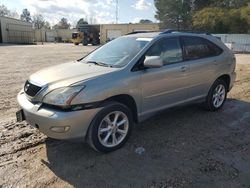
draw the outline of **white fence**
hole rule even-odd
[[[235,52],[238,53],[250,53],[250,34],[214,34],[214,36],[220,37],[223,42]]]

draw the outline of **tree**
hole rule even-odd
[[[19,18],[19,14],[15,11],[8,10],[8,8],[4,5],[0,5],[0,16],[5,16],[18,19]]]
[[[67,22],[69,21],[65,18],[62,18],[58,24],[54,25],[54,29],[69,29],[71,25],[69,25],[71,24]]]
[[[225,24],[227,25],[228,29],[228,33],[247,33],[248,31],[249,26],[246,20],[241,17],[241,9],[232,9],[227,11],[225,19]]]
[[[138,22],[143,24],[148,23],[154,23],[150,20],[146,19],[142,19]]]
[[[194,0],[192,3],[192,9],[196,11],[197,11],[210,6],[213,2],[212,0]]]
[[[0,16],[8,16],[10,13],[10,9],[9,11],[5,5],[0,5]]]
[[[241,15],[242,19],[244,19],[250,26],[250,4],[249,2],[248,6],[245,7],[241,9]]]
[[[249,0],[193,0],[193,6],[194,10],[201,10],[203,8],[213,7],[228,8],[240,8],[248,5]]]
[[[238,8],[242,7],[247,6],[247,5],[249,2],[249,0],[212,0],[211,2],[211,6],[225,8]]]
[[[47,21],[45,21],[45,23],[43,27],[45,29],[51,29],[51,26],[49,22]]]
[[[221,8],[205,8],[195,13],[192,20],[193,20],[193,27],[197,30],[201,30],[213,33],[222,33],[227,32],[228,28],[226,28],[225,21],[222,19],[224,19],[226,14],[224,10]]]
[[[37,14],[33,15],[33,17],[32,22],[35,29],[40,29],[44,27],[45,23],[45,21],[42,15],[40,14]]]
[[[79,19],[79,20],[76,25],[76,28],[78,28],[82,26],[83,25],[85,25],[89,23],[83,18]]]
[[[84,24],[88,24],[87,20],[86,22],[84,18],[82,18],[78,20],[80,21],[77,22],[77,25]]]
[[[32,21],[30,11],[29,13],[28,9],[23,9],[22,14],[21,13],[20,19],[27,22],[31,22]]]
[[[232,9],[213,7],[209,7],[211,8],[205,8],[201,10],[196,12],[193,16],[192,21],[193,19],[193,28],[196,30],[200,30],[212,33],[246,33],[248,30],[248,23],[241,17],[241,13],[240,9]]]
[[[184,29],[189,29],[191,25],[191,14],[193,2],[193,0],[174,0],[176,1],[170,0],[155,0],[155,6],[157,10],[156,13],[156,19],[160,20],[161,24],[159,25],[163,28],[169,27],[173,28]]]
[[[9,15],[8,16],[12,18],[19,19],[20,17],[18,13],[16,12],[18,11],[13,10],[15,11],[10,11]]]

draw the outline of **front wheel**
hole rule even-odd
[[[90,126],[88,133],[88,141],[91,147],[92,146],[97,151],[106,153],[109,152],[116,150],[120,148],[124,145],[128,138],[130,134],[132,126],[132,118],[131,111],[124,105],[116,102],[112,102],[108,104],[96,115],[96,116],[93,120]]]
[[[219,79],[217,80],[216,80],[210,89],[206,99],[205,106],[207,110],[212,111],[216,111],[220,109],[224,104],[225,101],[227,97],[227,85],[224,80],[220,79]]]

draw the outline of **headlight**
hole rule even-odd
[[[83,89],[84,89],[85,86],[73,86],[69,87],[65,87],[56,89],[52,91],[45,95],[44,99],[43,97],[43,102],[47,104],[59,106],[66,106],[70,105],[75,96]]]

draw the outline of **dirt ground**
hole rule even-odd
[[[0,46],[0,160],[0,187],[77,187],[234,187],[250,187],[250,55],[237,55],[237,68],[238,78],[223,109],[218,112],[207,112],[198,104],[180,107],[163,112],[147,121],[135,126],[132,134],[127,144],[121,150],[108,154],[101,154],[94,151],[86,144],[78,143],[72,143],[50,139],[25,123],[15,123],[15,113],[18,108],[15,97],[30,74],[44,67],[77,59],[95,48],[93,47],[74,46],[70,44],[46,44],[48,45],[24,46]],[[136,152],[139,146],[143,148],[142,153]]]

